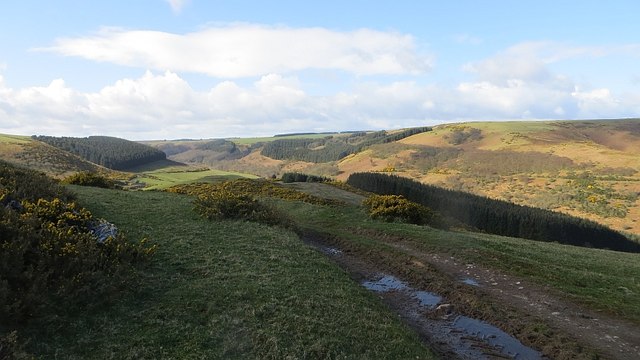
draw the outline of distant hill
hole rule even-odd
[[[230,139],[218,143],[219,147],[209,149],[203,145],[212,140],[174,142],[170,141],[148,143],[156,147],[166,149],[169,159],[194,164],[202,164],[218,169],[256,174],[267,177],[293,171],[333,177],[344,181],[351,173],[371,171],[390,173],[412,178],[421,182],[517,203],[561,212],[590,219],[623,231],[640,234],[640,119],[621,120],[474,122],[435,126],[431,131],[423,132],[389,142],[367,144],[343,157],[321,159],[320,154],[340,154],[345,146],[357,136],[375,132],[357,132],[346,134],[295,134],[291,136],[254,139]]]
[[[153,147],[139,143],[115,137],[99,136],[90,136],[85,138],[42,136],[33,136],[33,139],[43,142],[63,150],[79,156],[84,159],[114,170],[124,170],[149,163],[166,159],[165,153]]]
[[[277,178],[286,172],[299,172],[345,180],[351,173],[372,171],[399,175],[448,189],[462,191],[519,204],[561,212],[595,221],[617,230],[640,235],[640,119],[619,120],[508,122],[475,122],[441,125],[431,129],[421,128],[368,132],[293,134],[268,138],[155,141],[139,143],[108,137],[70,138],[38,137],[43,140],[58,144],[59,148],[28,137],[0,135],[0,158],[60,177],[82,170],[107,171],[101,164],[117,169],[131,170],[171,166],[164,159],[213,169]]]
[[[520,122],[487,122],[435,126],[433,131],[416,135],[392,144],[376,146],[340,162],[338,167],[342,180],[355,171],[387,171],[423,182],[455,190],[459,190],[525,205],[558,211],[594,220],[619,230],[640,234],[640,203],[640,119],[621,120]]]
[[[5,135],[0,134],[0,159],[28,168],[46,173],[54,177],[61,178],[76,172],[80,171],[105,172],[107,169],[83,159],[78,156],[39,141],[37,141],[25,136]]]

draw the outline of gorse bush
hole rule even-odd
[[[6,206],[9,201],[14,200],[18,201],[21,200],[36,201],[42,198],[50,200],[57,198],[68,200],[72,199],[72,195],[62,187],[61,187],[54,181],[43,173],[33,171],[15,166],[0,160],[0,189],[5,189],[5,203],[0,204]]]
[[[89,211],[66,199],[51,196],[63,192],[52,180],[27,170],[10,170],[9,164],[0,164],[3,176],[0,185],[0,237],[0,322],[4,324],[19,323],[44,313],[57,313],[67,311],[75,305],[88,302],[98,304],[130,278],[134,266],[151,255],[156,246],[149,246],[144,239],[138,243],[130,243],[122,233],[103,239],[97,239],[92,230],[98,221]],[[29,183],[38,181],[37,195],[29,193],[18,184],[23,181]],[[21,176],[20,180],[15,179],[16,174]]]
[[[115,183],[110,179],[104,176],[94,172],[79,172],[75,174],[68,177],[63,180],[63,183],[67,184],[105,188],[111,189],[115,188]]]
[[[324,205],[331,205],[340,204],[340,202],[311,195],[264,180],[236,179],[238,180],[229,181],[218,183],[202,183],[178,185],[167,188],[165,191],[190,195],[195,196],[206,195],[214,192],[225,191],[238,195],[242,194],[254,197],[269,197],[293,201],[301,201],[313,204]]]
[[[258,200],[255,196],[266,196],[278,193],[280,189],[289,190],[279,187],[274,187],[272,183],[265,181],[255,181],[242,179],[214,184],[195,184],[173,187],[169,191],[196,195],[194,203],[196,212],[209,219],[215,219],[219,220],[228,219],[252,221],[273,225],[289,226],[290,222],[285,216],[270,206]]]
[[[188,184],[170,187],[165,191],[191,195],[197,197],[194,202],[196,211],[207,218],[212,219],[235,219],[253,221],[274,225],[289,227],[292,223],[288,218],[269,205],[259,200],[259,198],[274,198],[291,201],[301,201],[314,204],[325,205],[334,205],[340,202],[311,195],[264,180],[237,179],[232,181],[228,181],[214,184],[210,183]]]
[[[206,218],[219,220],[226,219],[254,221],[271,225],[287,225],[284,216],[269,206],[260,202],[252,196],[247,194],[236,194],[225,189],[219,189],[210,193],[199,195],[195,201],[195,210]]]
[[[387,221],[399,221],[421,225],[436,224],[438,216],[428,208],[419,204],[409,201],[402,196],[398,195],[372,195],[363,201],[363,205],[373,219],[381,219]]]

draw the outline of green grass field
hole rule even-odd
[[[10,143],[21,144],[25,144],[31,141],[30,137],[26,136],[0,134],[0,143]]]
[[[269,142],[277,140],[290,139],[319,139],[324,138],[328,136],[336,136],[338,137],[351,135],[348,133],[329,133],[325,134],[314,134],[296,135],[292,135],[272,137],[266,137],[244,138],[232,138],[226,139],[240,145],[251,145],[260,142]]]
[[[140,182],[145,183],[147,190],[154,190],[163,189],[175,185],[197,182],[214,182],[244,178],[249,178],[254,179],[259,177],[253,175],[236,172],[231,172],[209,169],[204,169],[186,170],[182,167],[171,167],[138,174],[135,179]]]
[[[78,195],[80,202],[95,214],[113,222],[133,240],[147,235],[160,247],[151,264],[141,272],[133,288],[108,307],[77,312],[71,317],[53,316],[33,322],[19,336],[31,340],[27,349],[43,358],[76,359],[183,359],[258,358],[263,359],[306,358],[405,359],[432,358],[431,352],[374,296],[349,278],[347,274],[320,253],[306,245],[293,232],[260,224],[230,221],[210,222],[196,215],[189,197],[161,192],[130,192],[81,187],[71,187]]]

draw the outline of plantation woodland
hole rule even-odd
[[[337,161],[349,155],[362,151],[363,149],[372,145],[394,142],[416,134],[431,131],[430,127],[419,127],[405,130],[390,134],[385,131],[380,131],[371,133],[361,132],[357,132],[353,133],[347,137],[338,137],[330,136],[320,139],[280,139],[266,143],[261,152],[262,155],[278,160],[295,160],[319,163]]]
[[[166,159],[166,153],[152,147],[135,142],[113,137],[103,136],[90,136],[86,138],[44,136],[35,136],[34,134],[33,139],[40,141],[69,152],[79,156],[84,159],[111,169],[118,170],[123,170],[155,161]]]
[[[451,217],[473,228],[490,233],[499,235],[588,247],[593,247],[628,252],[640,252],[640,244],[631,240],[619,233],[594,222],[550,211],[487,198],[459,191],[445,189],[420,183],[410,179],[392,175],[373,173],[357,173],[350,175],[347,184],[365,191],[387,195],[401,195],[412,201],[419,203],[446,216]]]

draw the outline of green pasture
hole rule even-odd
[[[0,143],[20,144],[24,144],[30,142],[31,138],[27,136],[14,135],[4,134],[0,134]]]
[[[152,190],[163,189],[174,185],[198,182],[213,182],[237,179],[240,178],[258,178],[258,176],[236,172],[231,172],[219,170],[207,169],[203,169],[185,170],[184,167],[170,167],[154,171],[141,173],[136,175],[135,180],[147,184],[145,189]]]
[[[248,222],[229,221],[213,222],[200,217],[192,210],[192,198],[164,192],[131,192],[81,187],[70,187],[78,194],[79,202],[97,216],[109,219],[131,239],[150,238],[159,248],[150,265],[141,271],[136,282],[112,304],[102,308],[79,311],[70,317],[53,316],[33,322],[19,334],[23,339],[31,339],[27,350],[44,358],[73,359],[423,359],[433,358],[432,354],[406,326],[371,294],[322,254],[305,244],[291,231]]]

